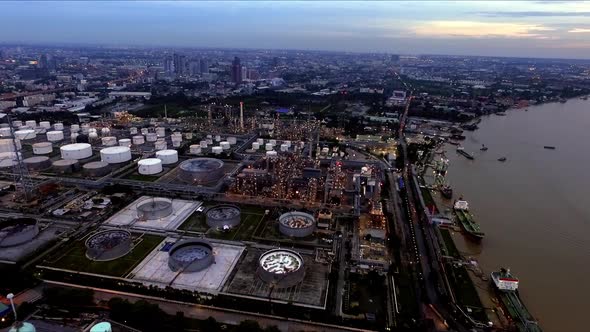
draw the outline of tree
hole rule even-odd
[[[258,322],[253,320],[244,320],[237,326],[236,331],[237,332],[262,332],[263,330],[260,326]]]

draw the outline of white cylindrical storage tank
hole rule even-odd
[[[62,159],[78,160],[88,158],[92,156],[92,148],[90,144],[86,143],[76,143],[74,144],[70,144],[60,147],[60,150]]]
[[[98,139],[98,135],[97,132],[89,132],[88,137],[89,139],[94,140]]]
[[[236,144],[237,140],[236,137],[229,137],[228,136],[227,141],[232,145]]]
[[[18,164],[18,160],[17,155],[18,153],[18,157],[22,159],[22,156],[20,152],[0,152],[0,168],[12,167]]]
[[[252,150],[258,150],[260,148],[260,144],[257,142],[253,142],[252,145]]]
[[[63,123],[55,123],[53,127],[54,127],[54,130],[62,130],[63,132],[64,127]]]
[[[12,139],[0,139],[0,152],[14,152],[15,150],[15,145],[16,143],[16,148],[20,150],[21,146],[20,141],[18,140],[13,141]]]
[[[32,129],[36,128],[37,126],[37,122],[34,120],[27,120],[24,124]]]
[[[269,140],[269,142],[270,143],[274,146],[276,146],[277,141],[273,139]]]
[[[135,135],[137,136],[133,136],[132,139],[134,145],[141,145],[145,143],[144,136],[140,135]]]
[[[215,141],[218,142],[222,141],[221,140],[221,136],[220,135],[216,135],[215,137]]]
[[[110,129],[106,127],[105,127],[101,129],[101,134],[102,136],[106,136],[110,134]]]
[[[182,134],[180,133],[173,133],[171,136],[171,140],[174,141],[182,141]]]
[[[290,141],[286,140],[288,141],[283,141],[283,144],[288,145],[286,146],[291,147],[291,143],[292,145],[291,141]]]
[[[275,151],[267,151],[266,154],[267,157],[273,158],[277,156],[277,152]]]
[[[131,160],[132,156],[131,157],[131,152],[129,147],[119,146],[110,147],[106,148],[100,150],[101,160],[110,164],[114,164],[126,162]]]
[[[156,129],[156,133],[157,137],[164,137],[165,135],[165,128],[163,127],[157,127]]]
[[[223,150],[222,147],[218,146],[214,146],[216,147],[212,147],[212,152],[215,154],[221,154]]]
[[[18,127],[16,128],[23,126],[23,122],[19,120],[14,120],[13,122],[12,120],[13,127]]]
[[[209,134],[205,137],[208,139],[212,139],[212,135],[210,134]]]
[[[146,141],[149,142],[156,142],[156,141],[158,137],[156,133],[148,133],[146,136]]]
[[[207,138],[206,141],[207,145],[209,145],[213,144],[213,140],[209,138]]]
[[[201,142],[200,140],[200,147],[202,148],[206,148],[207,146],[208,145],[206,140],[202,140]]]
[[[146,175],[151,175],[160,173],[163,169],[162,168],[162,162],[160,159],[156,158],[146,158],[148,159],[143,159],[138,162],[138,170],[139,174]]]
[[[102,137],[101,142],[102,140],[102,145],[107,146],[115,146],[117,143],[117,141],[116,137],[112,136],[108,136],[106,137]]]
[[[288,151],[288,147],[289,148],[286,144],[281,144],[280,147],[280,151],[284,152]]]
[[[138,129],[135,127],[131,127],[130,130],[130,134],[132,135],[136,135],[138,133]]]
[[[155,149],[158,150],[163,150],[167,149],[167,142],[164,140],[157,140],[155,143]]]
[[[191,132],[186,132],[185,134],[184,132],[184,137],[188,140],[192,140],[193,136],[193,133]]]
[[[148,134],[149,131],[148,128],[141,128],[141,130],[140,130],[142,135],[144,135],[144,136]]]
[[[180,141],[172,141],[172,147],[178,148],[178,146],[179,148],[182,142]]]
[[[164,150],[156,152],[156,158],[160,159],[161,160],[163,165],[172,164],[178,162],[178,152],[175,150]]]
[[[131,145],[131,139],[130,139],[124,138],[126,139],[120,139],[119,141],[119,145],[122,146],[131,147],[132,143]]]
[[[274,147],[275,146],[271,143],[266,143],[265,148],[266,151],[272,151]]]
[[[51,125],[49,121],[41,121],[39,124],[39,125],[41,128],[50,129],[51,127]]]
[[[201,154],[201,146],[199,145],[190,145],[189,149],[189,153],[192,154]]]
[[[264,145],[264,139],[260,138],[258,138],[257,141],[260,146]]]
[[[70,136],[71,142],[74,143],[75,143],[78,136],[78,133],[74,132],[72,132]]]
[[[221,148],[224,150],[229,150],[230,148],[230,143],[226,141],[224,141],[220,143]]]
[[[25,140],[32,139],[36,137],[36,134],[34,130],[30,129],[26,129],[24,130],[19,130],[14,132],[15,137],[20,140]]]
[[[3,127],[5,128],[0,128],[0,137],[10,137],[12,136],[12,132],[11,132],[10,128],[7,128]]]
[[[80,126],[77,124],[72,124],[70,127],[70,131],[72,132],[76,132],[80,131]]]
[[[33,154],[38,155],[48,154],[52,152],[53,150],[52,144],[49,142],[39,142],[41,143],[36,143],[32,145],[33,150]]]
[[[82,133],[86,135],[89,133],[90,127],[88,124],[82,124],[81,129]]]
[[[55,142],[60,141],[64,139],[64,136],[63,131],[50,131],[46,133],[47,139],[47,140],[51,142]]]

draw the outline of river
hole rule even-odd
[[[454,146],[447,145],[447,153],[450,163],[447,179],[454,189],[454,198],[462,196],[470,202],[470,207],[486,235],[481,246],[471,245],[467,254],[475,254],[486,273],[501,267],[509,267],[520,280],[520,293],[526,305],[539,322],[544,331],[564,332],[589,331],[587,312],[590,289],[590,178],[588,172],[590,168],[590,101],[573,99],[565,103],[553,103],[530,107],[526,110],[509,110],[506,116],[493,115],[484,117],[477,131],[465,132],[466,140],[462,142],[465,150],[474,154],[475,160],[471,161],[457,154]],[[489,147],[489,151],[479,151],[482,143]],[[544,145],[556,146],[555,150],[544,149]],[[501,156],[508,160],[503,163],[498,161]]]

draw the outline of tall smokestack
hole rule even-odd
[[[244,127],[244,123],[243,110],[243,102],[240,102],[240,127],[243,131]]]

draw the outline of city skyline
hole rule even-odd
[[[590,12],[590,3],[578,1],[462,2],[316,2],[296,1],[272,2],[176,2],[0,2],[0,29],[14,32],[0,39],[0,43],[30,43],[95,44],[115,46],[144,46],[314,50],[414,54],[476,55],[589,59],[590,55],[590,26],[586,22]]]

